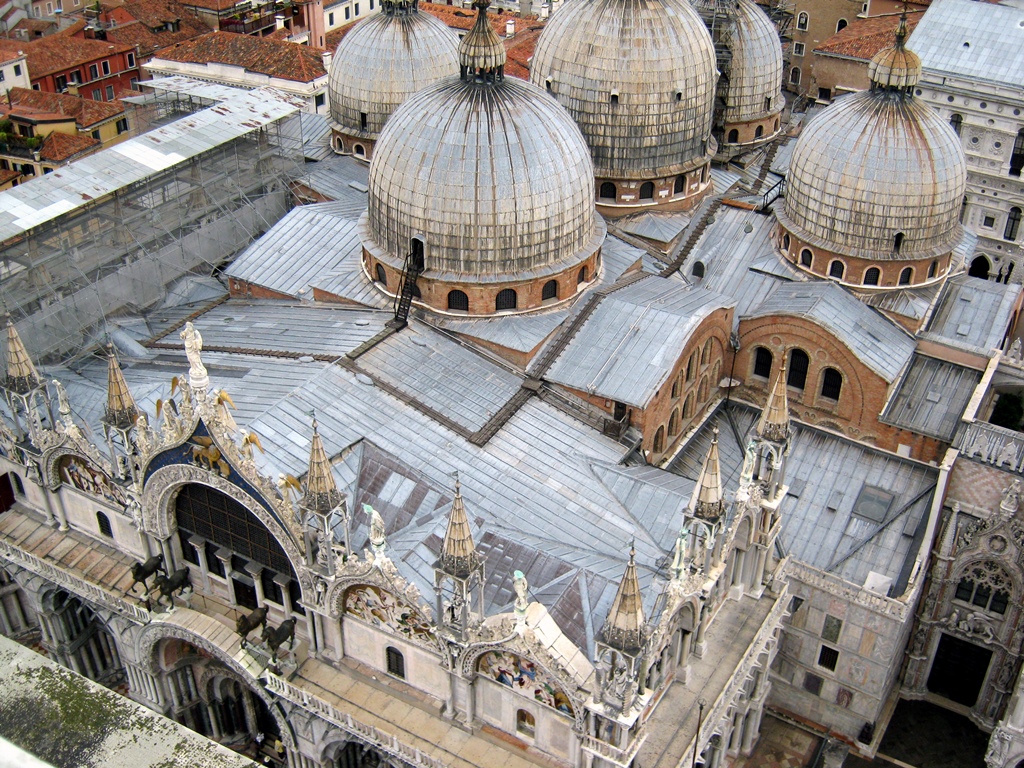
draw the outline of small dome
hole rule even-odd
[[[869,63],[868,70],[869,78],[875,87],[894,89],[909,89],[916,85],[920,78],[922,64],[918,55],[904,46],[907,36],[906,17],[905,12],[895,33],[896,41],[894,46],[879,51]]]
[[[950,252],[963,236],[959,218],[966,182],[966,163],[960,140],[948,124],[930,107],[904,90],[875,87],[840,99],[825,109],[805,127],[795,146],[787,177],[784,206],[777,214],[781,226],[808,245],[852,257],[887,260],[930,259]]]
[[[731,54],[724,121],[730,123],[749,121],[780,112],[783,106],[781,91],[783,64],[782,48],[777,30],[765,13],[751,0],[737,0],[734,6],[732,35],[727,44]]]
[[[331,115],[342,130],[366,138],[375,139],[394,110],[416,91],[441,79],[458,73],[458,38],[449,28],[431,14],[419,12],[416,2],[384,0],[380,13],[358,24],[339,44],[331,65],[329,76],[329,95]]]
[[[459,46],[464,68],[461,78],[447,78],[418,92],[396,111],[381,134],[370,166],[368,211],[362,226],[365,254],[390,269],[401,270],[414,237],[422,242],[424,261],[423,281],[453,284],[523,282],[564,273],[587,261],[590,275],[605,229],[594,209],[593,168],[585,142],[567,112],[549,95],[525,81],[502,76],[503,58],[486,39],[486,2],[476,3],[481,12],[476,27]],[[427,287],[423,289],[423,302],[431,304]]]
[[[641,179],[672,176],[705,164],[714,153],[711,131],[716,72],[714,47],[705,24],[685,0],[577,0],[564,6],[553,16],[539,37],[531,65],[531,82],[550,91],[567,108],[579,126],[590,147],[598,178]]]

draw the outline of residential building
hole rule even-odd
[[[90,28],[103,30],[106,40],[135,48],[136,62],[140,66],[148,62],[157,50],[193,39],[207,32],[208,28],[199,21],[194,14],[172,0],[135,0],[103,9],[97,14],[93,14],[89,21]]]
[[[813,74],[813,86],[820,91],[819,97],[829,96],[827,100],[852,92],[870,88],[868,66],[873,57],[881,50],[892,45],[895,33],[900,21],[900,12],[876,16],[856,20],[812,50],[809,60],[810,70]],[[921,17],[921,10],[907,13],[907,27],[912,33]]]
[[[0,113],[7,128],[0,146],[0,170],[15,170],[21,173],[15,184],[49,172],[72,161],[129,137],[129,118],[120,101],[97,102],[68,94],[55,94],[24,88],[15,88],[7,92],[8,103],[0,106]]]
[[[322,48],[325,43],[323,39],[325,19],[322,0],[303,0],[295,2],[276,2],[272,0],[183,0],[182,5],[193,13],[209,29],[261,37],[270,35],[281,29],[287,29],[292,37],[307,35],[311,46]]]
[[[226,32],[211,32],[192,40],[158,51],[144,68],[151,77],[181,75],[207,81],[246,88],[274,87],[303,100],[306,111],[317,114],[328,113],[327,96],[328,75],[322,51],[305,45]]]
[[[5,93],[12,88],[30,88],[31,84],[28,71],[26,55],[22,52],[13,53],[0,48],[0,92]]]
[[[24,43],[0,39],[0,51],[25,52],[32,89],[53,93],[75,92],[84,97],[97,101],[112,101],[120,91],[132,88],[141,76],[134,47],[101,39],[84,39],[76,35],[84,30],[85,22],[79,22],[61,32]]]
[[[921,97],[946,119],[961,138],[969,162],[968,183],[963,212],[963,223],[979,234],[979,247],[970,273],[991,279],[1019,282],[1024,278],[1021,260],[1024,235],[1020,223],[1024,209],[1024,185],[1021,181],[1024,151],[1024,51],[1005,31],[1024,19],[1016,7],[1003,3],[975,5],[955,0],[934,2],[916,29],[912,44],[920,53],[924,74],[920,87]]]

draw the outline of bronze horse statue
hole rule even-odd
[[[134,592],[136,584],[141,583],[148,592],[147,580],[155,573],[159,571],[166,576],[166,570],[164,566],[164,557],[162,553],[149,558],[143,563],[136,562],[131,567],[133,582],[129,590]]]
[[[268,611],[266,606],[262,606],[257,608],[252,612],[245,616],[240,616],[236,622],[236,631],[242,638],[241,643],[244,647],[247,641],[248,634],[261,625],[265,631],[267,624],[267,615]]]
[[[293,617],[281,623],[277,628],[272,628],[268,626],[264,627],[261,637],[266,643],[271,652],[273,663],[277,662],[277,651],[286,640],[289,644],[289,650],[292,650],[294,646],[294,633],[296,621]]]
[[[160,593],[157,601],[158,605],[166,596],[169,600],[169,604],[173,609],[174,603],[173,596],[176,591],[179,595],[186,589],[192,587],[190,577],[190,572],[188,568],[181,568],[168,577],[164,575],[158,575],[154,582],[154,586]]]

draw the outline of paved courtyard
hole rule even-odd
[[[762,721],[760,738],[751,756],[747,758],[739,758],[734,764],[734,768],[805,768],[811,765],[821,742],[820,738],[776,718],[766,711]]]
[[[881,744],[878,757],[873,761],[865,761],[851,756],[844,762],[844,768],[892,768],[894,761],[885,758],[893,758],[899,765],[917,768],[984,768],[984,755],[989,737],[966,718],[927,702],[900,700]]]

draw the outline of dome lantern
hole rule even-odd
[[[472,6],[479,11],[474,25],[460,42],[459,49],[460,76],[463,81],[490,82],[503,79],[506,54],[504,46],[488,20],[487,8],[490,4],[489,0],[475,0]]]

